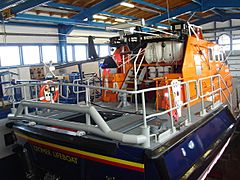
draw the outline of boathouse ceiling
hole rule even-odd
[[[218,21],[222,22],[231,19],[236,19],[240,18],[240,0],[229,0],[225,1],[221,0],[127,0],[57,0],[53,1],[49,0],[2,0],[0,3],[0,7],[2,23],[21,25],[28,25],[57,26],[60,32],[67,34],[71,32],[74,28],[91,29],[96,30],[100,29],[103,30],[107,27],[116,27],[120,28],[127,24],[134,24],[141,23],[144,18],[146,26],[150,26],[162,28],[168,28],[172,23],[188,22],[199,25],[214,21]]]

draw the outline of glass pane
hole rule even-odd
[[[74,45],[75,51],[75,57],[76,61],[86,60],[87,58],[86,50],[86,46],[84,45],[76,45],[75,47]]]
[[[230,51],[230,45],[224,45],[223,47],[224,51]]]
[[[98,45],[95,45],[95,49],[98,56],[99,56],[99,52]]]
[[[1,66],[7,66],[20,65],[20,61],[19,48],[18,46],[1,46],[0,49],[0,58]]]
[[[67,54],[68,62],[74,61],[73,60],[73,56],[72,47],[73,46],[69,45],[67,47]]]
[[[230,36],[226,34],[221,34],[223,35],[219,36],[218,42],[221,46],[222,45],[230,44]]]
[[[108,56],[109,54],[109,46],[107,45],[100,45],[100,57]]]
[[[57,63],[57,47],[53,45],[45,45],[47,46],[42,46],[42,50],[43,62],[45,63],[49,63],[51,60],[53,63]]]
[[[23,60],[25,65],[26,64],[36,64],[40,63],[40,59],[39,46],[22,46]]]
[[[212,48],[207,49],[209,50],[209,58],[211,62],[213,59],[213,52]]]

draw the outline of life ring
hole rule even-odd
[[[39,92],[38,96],[40,101],[43,102],[53,102],[51,103],[57,102],[57,101],[59,97],[59,90],[58,86],[52,86],[50,85],[54,82],[50,80],[45,81],[43,82],[48,84],[46,84],[42,85]]]

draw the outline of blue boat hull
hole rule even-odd
[[[89,179],[93,180],[106,179],[146,179],[152,180],[157,179],[177,179],[181,178],[190,179],[195,179],[199,177],[204,177],[213,164],[221,154],[229,142],[235,127],[235,119],[229,110],[225,107],[217,110],[213,113],[193,125],[186,130],[159,147],[150,150],[122,144],[109,140],[105,140],[92,136],[88,136],[78,137],[49,131],[33,127],[27,126],[20,122],[14,123],[13,127],[19,146],[19,152],[27,163],[27,167],[34,175],[38,179],[48,176],[64,179]]]

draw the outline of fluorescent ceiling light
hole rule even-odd
[[[115,21],[118,22],[122,22],[123,23],[127,21],[124,19],[116,18]]]
[[[161,29],[165,29],[168,30],[170,28],[167,27],[158,25],[157,28]]]
[[[120,5],[131,8],[134,8],[135,7],[134,4],[132,4],[125,2],[121,2]]]
[[[93,18],[96,19],[103,19],[104,20],[108,18],[108,17],[100,15],[93,15]]]

